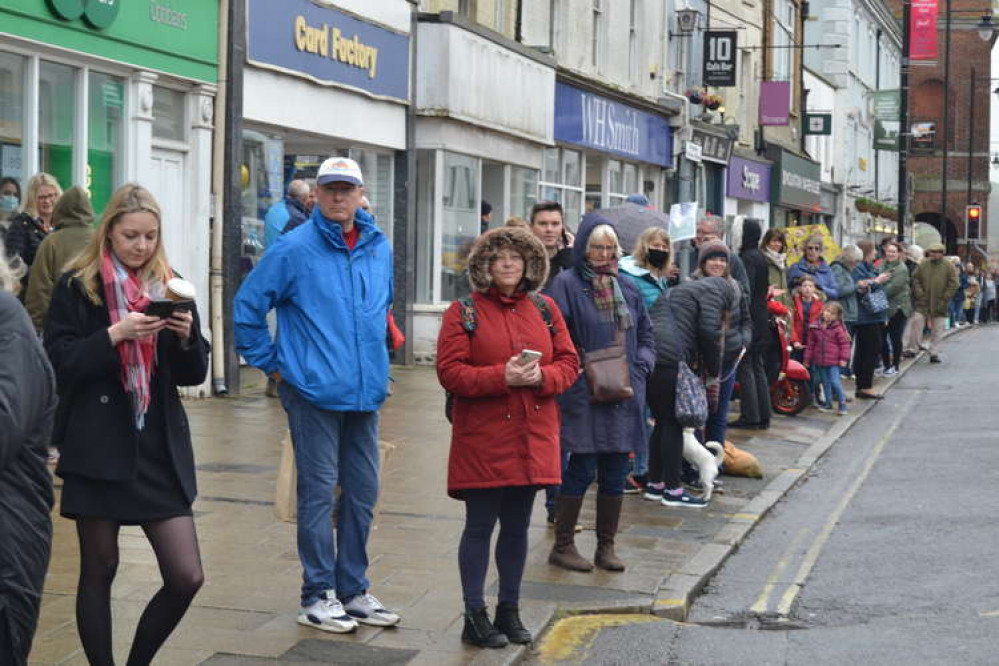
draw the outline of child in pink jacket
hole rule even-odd
[[[821,319],[809,326],[808,343],[805,349],[804,364],[812,367],[814,381],[822,385],[826,404],[819,404],[819,411],[827,412],[832,410],[832,399],[834,395],[839,405],[838,414],[842,416],[848,413],[845,396],[840,379],[840,368],[846,368],[850,360],[851,340],[842,321],[843,307],[837,302],[833,301],[826,304],[823,309]]]

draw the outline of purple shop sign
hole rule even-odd
[[[790,102],[790,81],[765,81],[761,83],[759,106],[759,123],[763,126],[789,126]]]
[[[730,159],[727,171],[727,195],[733,198],[766,203],[769,199],[771,166],[741,158],[733,155]]]

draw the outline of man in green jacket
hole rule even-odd
[[[74,186],[62,194],[53,211],[52,220],[55,231],[47,236],[38,248],[29,278],[25,299],[25,306],[38,333],[42,333],[48,312],[51,295],[55,285],[65,270],[65,266],[83,250],[91,239],[95,214],[87,192],[79,186]]]
[[[912,279],[912,288],[916,309],[914,317],[914,325],[920,334],[928,324],[931,331],[929,352],[931,363],[940,363],[941,359],[938,353],[938,348],[946,323],[948,304],[959,285],[958,276],[956,268],[943,259],[945,249],[943,243],[934,243],[927,247],[926,257],[917,268]]]

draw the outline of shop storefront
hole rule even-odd
[[[788,227],[822,223],[821,188],[821,164],[798,156],[781,148],[772,145],[768,155],[774,159],[773,174],[771,181],[771,226]]]
[[[415,270],[415,302],[412,306],[414,360],[424,364],[434,360],[441,316],[452,301],[469,293],[467,256],[483,225],[480,215],[483,201],[492,207],[490,227],[501,226],[510,216],[527,217],[537,199],[539,178],[546,165],[545,148],[553,145],[552,130],[555,66],[552,58],[495,33],[442,14],[421,16],[418,27],[418,56],[421,74],[416,89],[416,127],[417,239]]]
[[[743,155],[733,154],[730,160],[726,180],[726,215],[747,217],[765,220],[770,220],[771,164]]]
[[[270,206],[284,196],[287,183],[294,178],[313,178],[321,161],[334,154],[357,160],[364,174],[366,193],[379,226],[391,239],[395,224],[395,162],[397,154],[406,150],[406,110],[410,96],[410,8],[407,0],[391,0],[375,3],[364,17],[307,0],[248,0],[247,66],[244,71],[243,128],[243,270],[250,270],[264,250],[263,218]]]
[[[639,193],[646,195],[654,207],[661,208],[664,203],[665,170],[672,165],[672,131],[666,116],[623,103],[564,81],[557,81],[555,92],[555,117],[554,136],[558,146],[545,150],[545,166],[540,194],[542,198],[560,201],[565,208],[567,221],[574,227],[582,215],[594,209],[620,205],[628,195]]]
[[[726,214],[725,200],[726,186],[725,174],[730,160],[734,142],[729,136],[713,131],[712,126],[693,120],[690,142],[697,146],[700,157],[695,173],[695,194],[701,210],[709,214],[721,216]]]
[[[207,312],[211,162],[217,70],[218,6],[201,0],[173,0],[169,3],[147,2],[46,2],[42,0],[9,0],[0,5],[0,177],[15,177],[24,186],[32,175],[42,170],[54,175],[64,189],[76,184],[86,188],[99,215],[116,187],[133,180],[150,188],[163,210],[163,240],[173,267],[196,284],[201,311]]]

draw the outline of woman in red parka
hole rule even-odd
[[[503,647],[507,642],[528,643],[533,639],[518,617],[519,590],[526,559],[528,526],[537,489],[560,483],[559,414],[555,396],[569,388],[579,375],[579,360],[560,311],[550,298],[534,293],[545,284],[549,262],[543,244],[528,230],[504,226],[483,234],[472,248],[468,262],[472,296],[452,304],[444,316],[438,340],[437,367],[440,383],[453,397],[453,429],[448,471],[448,495],[466,502],[466,522],[459,549],[459,565],[465,605],[464,642],[483,647]],[[484,585],[489,563],[490,539],[497,520],[501,526],[496,549],[499,589],[495,621],[490,623],[484,600]]]

